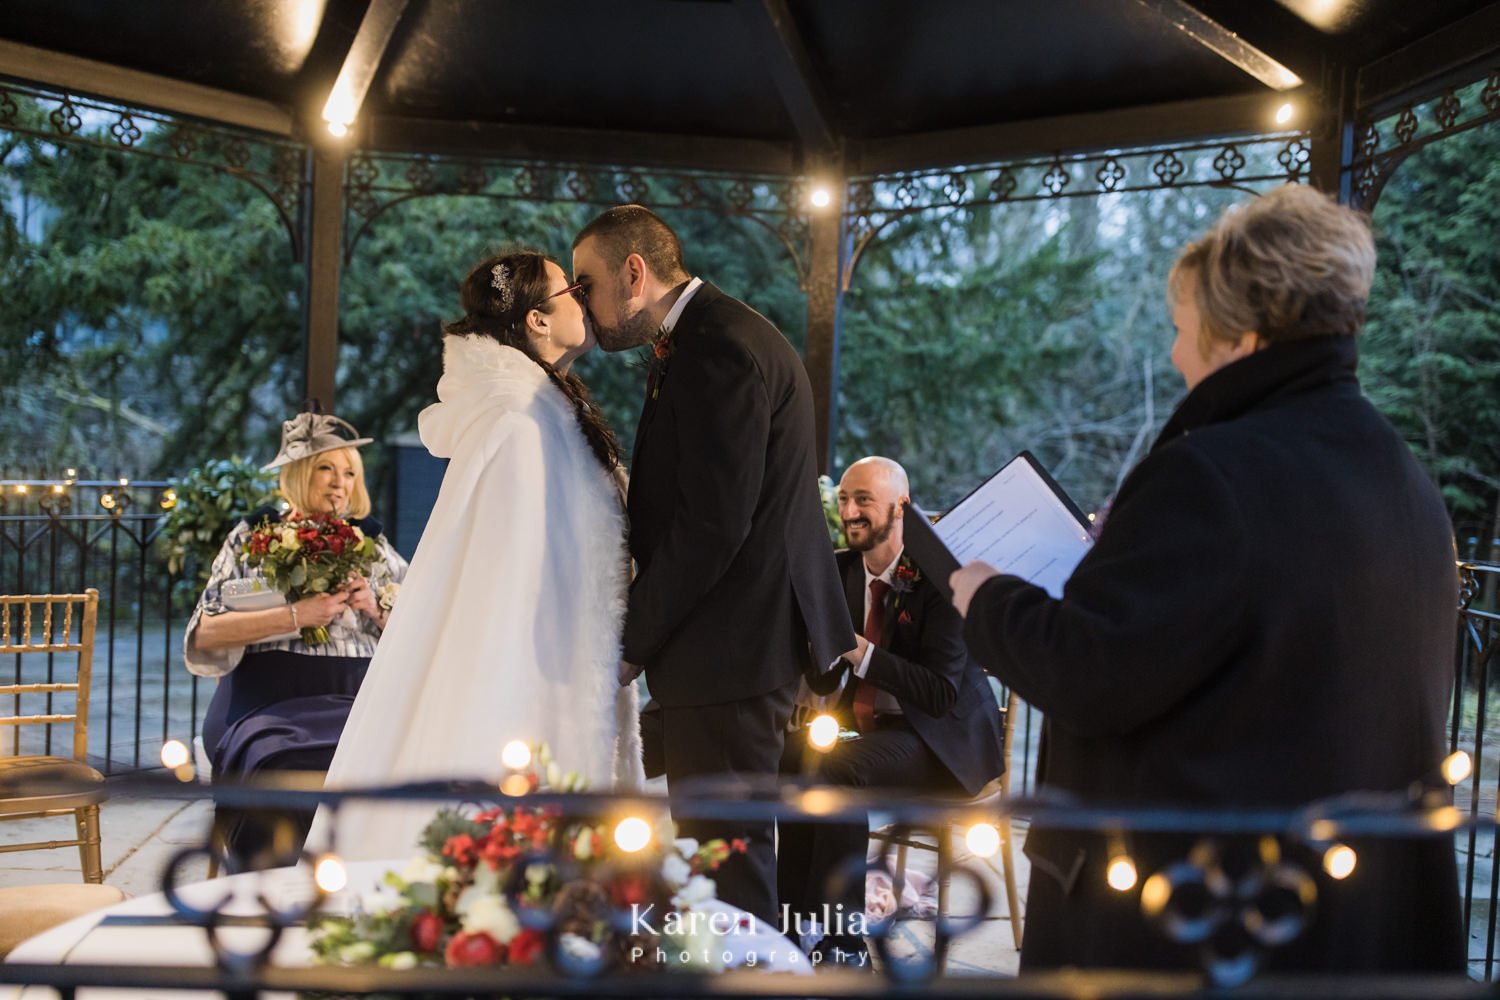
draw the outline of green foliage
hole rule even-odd
[[[1487,533],[1500,530],[1500,336],[1500,216],[1500,126],[1493,123],[1428,146],[1405,161],[1387,183],[1374,215],[1380,258],[1364,341],[1361,374],[1370,397],[1392,420],[1440,486],[1456,522]]]
[[[159,538],[170,572],[181,573],[191,560],[197,566],[196,591],[207,583],[213,560],[233,526],[256,508],[274,503],[278,497],[276,476],[261,471],[257,463],[237,456],[211,462],[190,470],[172,483],[178,502],[167,514]]]
[[[837,494],[837,484],[826,474],[818,479],[822,506],[829,535],[834,548],[839,549],[847,546],[847,541],[838,507]]]

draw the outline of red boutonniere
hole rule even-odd
[[[671,357],[675,348],[670,331],[661,327],[653,337],[650,347],[653,360],[648,385],[648,396],[654,401],[657,397]]]
[[[920,570],[913,564],[907,556],[903,555],[892,574],[892,610],[901,610],[905,597],[914,589],[915,585],[921,578]],[[903,624],[911,624],[912,620],[910,612],[902,610],[897,622]]]

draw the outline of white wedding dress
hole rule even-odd
[[[547,742],[562,771],[578,771],[592,790],[637,790],[643,782],[636,692],[615,681],[628,578],[624,515],[617,481],[601,468],[577,423],[572,405],[539,367],[517,351],[484,336],[447,337],[437,402],[419,415],[420,438],[434,455],[451,459],[432,513],[337,748],[327,779],[327,788],[356,788],[427,779],[474,778],[495,782],[504,774],[499,751],[508,741]],[[415,850],[420,831],[441,804],[350,804],[338,810],[334,848],[347,859],[405,858]],[[330,810],[322,808],[307,841],[308,850],[321,851],[330,844]]]

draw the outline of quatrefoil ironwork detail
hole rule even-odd
[[[1175,154],[1169,151],[1162,156],[1152,167],[1152,171],[1162,186],[1173,186],[1186,170],[1186,166]]]
[[[1213,166],[1224,180],[1232,180],[1245,165],[1247,161],[1235,145],[1229,144],[1216,157],[1213,162]]]
[[[143,133],[128,113],[122,113],[117,121],[111,124],[110,131],[115,141],[126,147],[133,147],[142,137]]]
[[[1115,191],[1128,175],[1124,166],[1115,157],[1110,157],[1099,168],[1095,173],[1095,177],[1102,191],[1111,192]]]

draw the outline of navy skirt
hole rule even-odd
[[[203,727],[203,737],[215,774],[251,774],[265,769],[327,769],[370,661],[365,657],[316,656],[280,650],[248,652],[234,671],[221,679],[208,708]]]

